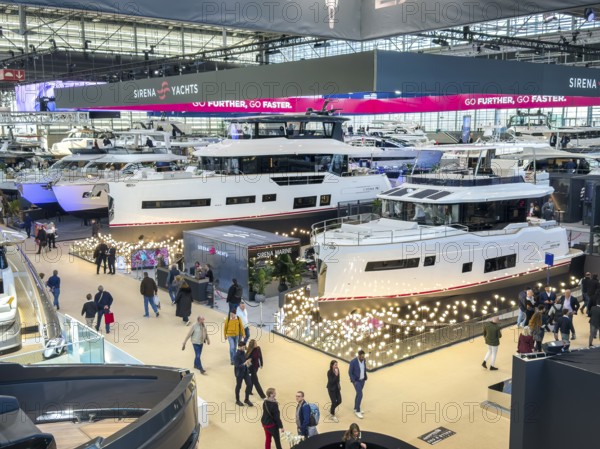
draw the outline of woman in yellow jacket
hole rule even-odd
[[[226,319],[224,325],[224,337],[228,340],[229,344],[230,362],[232,366],[234,363],[234,357],[237,350],[237,346],[239,337],[245,338],[245,331],[242,323],[239,317],[234,313],[230,313]]]

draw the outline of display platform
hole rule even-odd
[[[342,439],[344,431],[337,431],[335,432],[328,432],[311,437],[295,446],[295,449],[339,449],[345,447]],[[366,444],[368,449],[416,449],[416,447],[391,436],[372,432],[361,431],[361,441]]]

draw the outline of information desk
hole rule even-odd
[[[187,275],[183,274],[185,280],[190,287],[192,291],[192,297],[194,301],[203,302],[208,300],[207,295],[207,289],[208,279],[196,279]],[[156,280],[159,287],[168,290],[167,281],[169,270],[168,268],[159,267],[157,270],[157,278]]]

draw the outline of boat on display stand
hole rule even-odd
[[[0,230],[0,334],[0,352],[19,349],[22,344],[21,320],[18,305],[19,299],[17,293],[17,287],[15,281],[15,275],[6,257],[6,251],[7,247],[23,243],[25,236],[21,233],[5,230]]]
[[[185,172],[153,173],[140,173],[127,182],[112,181],[95,185],[90,196],[95,197],[104,190],[109,196],[109,232],[123,239],[137,238],[140,233],[151,239],[180,235],[182,230],[211,226],[224,222],[254,224],[260,229],[285,232],[311,225],[317,220],[338,215],[338,203],[373,200],[377,194],[390,188],[390,182],[386,176],[373,170],[353,168],[350,155],[356,149],[342,142],[342,123],[347,119],[322,113],[303,115],[287,115],[248,117],[231,120],[228,138],[196,152],[198,167],[188,167]]]
[[[127,182],[138,175],[145,176],[150,172],[174,172],[184,169],[188,158],[172,154],[148,152],[141,153],[137,152],[133,154],[108,154],[94,160],[85,166],[80,177],[68,176],[64,179],[58,179],[50,183],[53,192],[60,206],[65,212],[80,218],[102,218],[108,216],[108,198],[104,190],[99,191],[95,197],[91,196],[90,192],[95,184],[109,181],[116,181]]]
[[[380,194],[381,213],[340,218],[315,224],[310,235],[318,261],[318,293],[319,307],[322,313],[346,313],[391,304],[402,305],[431,300],[462,299],[510,291],[514,297],[520,288],[546,280],[546,253],[553,254],[553,265],[549,270],[553,279],[569,276],[573,261],[582,261],[582,251],[570,248],[566,229],[554,221],[526,217],[531,199],[540,201],[553,194],[554,189],[545,183],[528,183],[520,175],[499,177],[493,174],[482,175],[476,170],[472,174],[440,173],[408,176],[403,184]]]

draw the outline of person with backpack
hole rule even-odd
[[[239,285],[237,280],[232,278],[232,284],[228,290],[227,298],[226,301],[229,305],[229,313],[236,313],[238,307],[241,302],[243,293],[243,288]]]
[[[265,434],[265,449],[271,449],[271,440],[275,441],[276,449],[282,449],[280,435],[284,430],[280,415],[279,406],[276,400],[276,392],[275,388],[268,388],[266,392],[266,397],[263,403],[263,412],[261,421]]]
[[[298,434],[307,438],[318,434],[316,426],[318,425],[319,415],[318,407],[314,404],[310,404],[305,400],[303,391],[298,391],[296,394],[296,400],[297,404],[296,411],[296,423]]]

